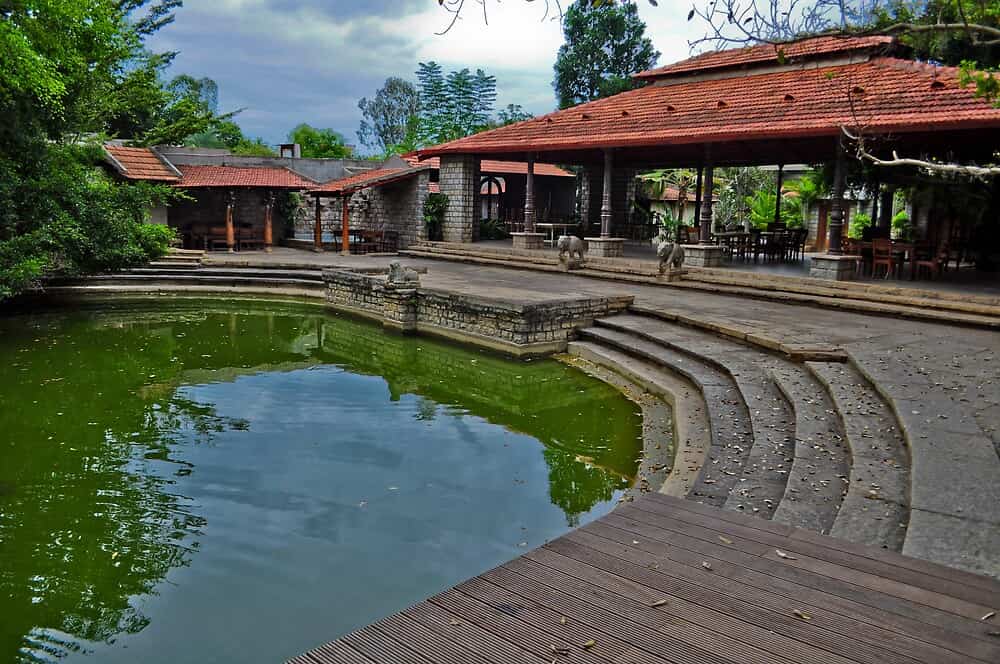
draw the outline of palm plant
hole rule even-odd
[[[659,200],[668,187],[676,188],[678,192],[677,225],[684,225],[684,221],[686,206],[689,199],[689,195],[695,187],[697,175],[694,171],[687,169],[660,169],[640,175],[640,179],[645,183],[647,191],[652,198]]]

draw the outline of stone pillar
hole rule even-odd
[[[318,252],[323,252],[322,237],[322,206],[320,196],[316,195],[315,198],[315,211],[313,231],[313,243],[314,241],[313,251]]]
[[[511,233],[512,239],[512,245],[514,249],[542,249],[544,244],[544,235],[535,231],[536,214],[534,188],[534,155],[529,155],[527,161],[524,213],[524,231],[519,233]]]
[[[877,226],[880,232],[880,237],[889,237],[891,232],[891,220],[893,215],[894,189],[890,186],[886,186],[881,193],[881,199],[879,205],[879,216],[877,220]]]
[[[603,186],[602,195],[601,218],[601,225],[600,238],[610,238],[613,220],[612,198],[613,194],[613,152],[609,149],[605,149],[604,154]]]
[[[695,224],[700,223],[701,200],[703,183],[703,169],[700,165],[697,169],[694,213],[693,217]]]
[[[228,251],[231,253],[235,251],[235,228],[233,216],[236,203],[234,192],[230,191],[227,196],[226,212],[225,216],[226,240]]]
[[[624,255],[624,239],[611,237],[613,217],[612,199],[613,195],[613,152],[609,149],[604,151],[604,159],[603,182],[601,210],[601,228],[600,237],[589,237],[585,238],[588,246],[587,253],[592,256],[599,257],[620,257]]]
[[[273,244],[273,226],[272,217],[275,198],[273,192],[268,192],[265,201],[265,211],[263,239],[265,252],[271,253]]]
[[[443,239],[447,242],[472,242],[475,223],[478,212],[475,207],[477,189],[480,185],[477,173],[478,159],[472,155],[443,155],[440,159],[440,191],[448,197],[448,204],[443,223]]]
[[[843,237],[843,221],[844,217],[843,210],[844,203],[843,199],[844,185],[844,157],[842,148],[838,144],[835,166],[833,188],[828,226],[828,253],[832,255],[839,255],[843,253],[842,247]]]
[[[702,200],[700,211],[700,232],[699,236],[700,244],[706,245],[710,244],[711,238],[711,231],[713,219],[713,207],[712,203],[713,195],[713,165],[709,162],[705,164]]]
[[[828,217],[828,250],[826,254],[813,256],[810,265],[810,276],[816,278],[822,278],[834,280],[852,280],[856,275],[859,257],[842,255],[844,171],[845,169],[843,149],[838,142],[835,167],[831,207]]]
[[[350,210],[349,208],[351,195],[346,193],[342,197],[342,209],[341,230],[342,236],[341,241],[342,251],[342,255],[349,255],[350,251]]]

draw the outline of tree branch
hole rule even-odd
[[[870,153],[865,147],[864,139],[861,133],[853,134],[845,127],[841,127],[844,136],[855,143],[855,152],[858,158],[879,166],[888,167],[914,167],[929,173],[967,176],[975,178],[986,179],[1000,176],[1000,166],[980,166],[972,164],[937,162],[920,159],[900,157],[896,151],[892,151],[892,159],[884,159]]]

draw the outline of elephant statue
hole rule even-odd
[[[568,267],[573,267],[581,265],[584,260],[585,246],[583,241],[579,237],[568,235],[563,235],[558,238],[556,246],[559,252],[558,256],[561,263],[566,263]]]
[[[683,265],[685,256],[683,247],[679,243],[674,243],[669,241],[665,233],[661,232],[653,241],[659,263],[659,274],[664,274],[668,267],[673,270],[679,270]]]

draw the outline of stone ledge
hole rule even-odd
[[[696,245],[682,245],[685,253],[685,263],[693,267],[716,267],[722,265],[723,249],[720,245],[704,244],[698,244]]]
[[[512,247],[516,250],[535,250],[542,249],[544,245],[544,239],[545,235],[542,233],[516,232],[510,234],[512,239]]]
[[[849,281],[856,278],[857,264],[861,257],[855,256],[825,254],[813,256],[810,265],[810,278],[827,279],[838,281]]]
[[[596,237],[588,237],[584,239],[588,246],[587,255],[603,258],[616,257],[620,257],[624,256],[624,238]]]

